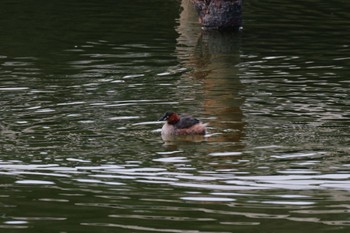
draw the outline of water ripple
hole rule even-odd
[[[0,36],[0,102],[1,106],[0,127],[0,175],[2,220],[0,228],[9,231],[86,232],[90,231],[115,232],[243,232],[248,231],[275,232],[278,225],[281,230],[348,231],[350,172],[349,146],[349,67],[348,11],[345,0],[317,3],[308,1],[278,2],[274,0],[249,2],[244,12],[247,26],[243,33],[200,32],[197,16],[186,18],[190,13],[184,2],[180,10],[179,1],[154,1],[135,4],[130,1],[55,1],[51,4],[31,3],[5,0],[0,3],[2,18],[0,25],[4,32]],[[157,121],[162,113],[170,110],[190,114],[210,124],[209,135],[169,140],[160,136],[162,122]]]

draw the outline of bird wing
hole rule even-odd
[[[181,117],[181,119],[177,122],[175,126],[177,127],[175,128],[181,129],[188,128],[194,125],[199,123],[200,121],[197,119],[190,117]]]

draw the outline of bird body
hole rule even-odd
[[[197,119],[189,116],[184,116],[180,117],[177,113],[173,112],[167,112],[158,120],[164,120],[167,122],[163,125],[162,130],[162,135],[187,135],[200,134],[204,135],[206,132],[206,128],[207,124],[201,122]]]

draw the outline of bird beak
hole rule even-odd
[[[168,119],[166,118],[168,118],[166,114],[164,114],[159,120],[160,121],[164,121]]]

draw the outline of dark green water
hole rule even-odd
[[[0,6],[0,232],[50,233],[97,232],[141,232],[201,233],[218,232],[349,232],[350,228],[350,68],[349,4],[346,0],[324,1],[244,1],[244,33],[227,33],[201,32],[196,18],[186,7],[187,3],[174,0],[31,1],[2,0]],[[174,141],[163,141],[160,135],[161,123],[156,120],[168,109],[190,114],[210,124],[209,133],[206,137],[179,138]]]

